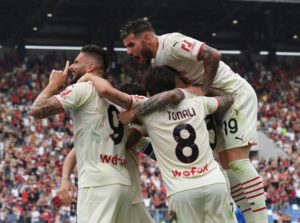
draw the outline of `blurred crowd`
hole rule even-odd
[[[27,57],[21,58],[18,54],[9,53],[0,58],[0,223],[9,222],[31,222],[35,223],[54,222],[76,222],[76,191],[72,205],[67,207],[56,202],[57,192],[59,188],[63,162],[67,154],[73,146],[72,139],[73,132],[72,123],[68,114],[62,114],[41,120],[35,120],[27,114],[34,99],[46,84],[51,70],[63,68],[66,56],[53,53],[43,55],[39,54],[34,58]],[[290,206],[295,205],[300,208],[300,94],[299,90],[300,80],[300,62],[291,63],[279,62],[275,64],[263,62],[255,62],[247,67],[238,62],[229,60],[229,65],[249,81],[256,90],[259,100],[259,118],[258,127],[272,138],[277,146],[285,151],[289,157],[285,159],[279,158],[272,160],[257,159],[253,158],[252,162],[259,171],[263,178],[268,208],[280,213]],[[142,154],[138,154],[140,172],[144,198],[146,206],[152,209],[167,208],[166,191],[159,171],[154,161],[150,160]],[[117,57],[114,53],[110,53],[112,61],[107,77],[116,87],[124,83],[142,83],[144,69],[128,57]],[[75,186],[77,182],[76,172],[71,178]]]

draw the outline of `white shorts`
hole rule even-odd
[[[145,205],[144,203],[140,203],[136,204],[133,204],[131,207],[131,223],[154,223],[154,220],[152,218],[148,209]]]
[[[130,217],[131,203],[131,188],[132,187],[118,184],[112,184],[114,185],[101,186],[97,187],[83,188],[79,189],[78,193],[77,210],[77,222],[80,223],[119,223],[130,222]]]
[[[196,189],[188,190],[180,192],[174,194],[169,197],[169,214],[176,216],[176,223],[236,223],[237,221],[232,206],[230,205],[229,196],[227,191],[226,184],[220,184],[214,184],[202,187]]]
[[[256,94],[254,90],[249,83],[245,82],[245,84],[233,93],[234,101],[233,105],[223,114],[217,114],[217,141],[216,152],[219,153],[224,150],[240,147],[248,145],[255,145],[257,137],[257,122],[258,102]]]

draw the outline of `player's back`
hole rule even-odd
[[[203,81],[204,66],[203,61],[199,61],[199,57],[202,47],[205,43],[192,38],[186,36],[180,33],[171,33],[160,36],[158,36],[159,44],[158,50],[152,64],[156,65],[154,66],[166,65],[174,68],[181,74],[183,79],[187,82],[196,85],[201,85]],[[219,65],[212,87],[220,89],[226,92],[231,93],[243,85],[246,81],[238,74],[232,71],[231,68],[222,61],[220,61]]]
[[[216,162],[213,158],[212,152],[209,143],[208,132],[206,128],[205,117],[210,113],[214,112],[218,106],[217,99],[205,97],[184,99],[180,104],[167,107],[159,111],[144,117],[143,121],[151,140],[160,169],[168,190],[168,196],[176,192],[195,188],[216,183],[225,183],[225,180]]]
[[[75,107],[71,109],[71,114],[74,127],[74,142],[77,160],[77,166],[79,177],[78,188],[116,184],[130,185],[129,177],[125,161],[125,143],[127,139],[128,127],[119,122],[117,115],[121,109],[112,103],[98,95],[92,84],[88,83],[81,83],[73,85],[69,90],[74,91],[64,97],[63,104],[71,100]],[[65,98],[69,96],[69,100]]]

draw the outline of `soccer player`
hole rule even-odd
[[[224,110],[232,105],[233,99],[231,96],[227,95],[212,97],[199,97],[189,96],[188,92],[182,90],[186,96],[178,105],[168,105],[158,111],[149,114],[140,118],[146,129],[150,138],[164,182],[167,188],[169,210],[179,223],[187,222],[191,223],[228,222],[236,222],[235,216],[231,209],[225,180],[217,162],[214,159],[209,143],[209,137],[205,121],[206,116],[216,111]],[[147,76],[145,80],[146,89],[150,96],[166,91],[174,89],[175,87],[176,71],[165,66],[153,68]],[[119,115],[121,120],[127,115],[134,116],[134,112],[131,110]],[[144,100],[140,97],[140,101]]]
[[[126,145],[129,147],[126,151],[125,159],[131,182],[131,193],[132,199],[130,215],[131,213],[131,223],[153,223],[151,216],[147,208],[144,203],[144,199],[143,199],[140,181],[140,176],[138,166],[138,162],[136,158],[136,151],[144,151],[148,155],[149,155],[146,150],[150,143],[149,139],[145,138],[140,138],[143,136],[133,128],[129,132],[129,136]],[[75,168],[76,164],[76,155],[73,148],[65,159],[63,167],[63,171],[62,175],[61,184],[58,194],[60,199],[67,205],[71,203],[73,194],[73,187],[70,181],[70,176]],[[121,86],[120,90],[125,92],[131,94],[145,95],[144,91],[141,87],[131,84],[126,84]],[[136,143],[137,139],[139,141]]]
[[[249,153],[252,145],[256,144],[257,104],[257,98],[254,90],[249,83],[238,74],[233,72],[230,67],[220,60],[222,55],[215,49],[202,42],[179,33],[170,33],[160,36],[156,35],[151,23],[142,19],[138,19],[129,22],[121,28],[121,37],[129,55],[137,59],[140,63],[148,65],[151,61],[153,66],[166,65],[172,67],[180,72],[182,79],[186,82],[201,87],[203,94],[206,95],[210,86],[231,94],[234,98],[234,104],[223,114],[219,116],[221,128],[218,133],[218,145],[216,149],[222,166],[227,171],[232,188],[231,192],[235,201],[240,207],[245,217],[247,223],[268,223],[263,186],[262,181],[258,173],[249,160]]]
[[[72,71],[75,78],[81,76],[86,73],[90,73],[101,78],[108,66],[108,59],[105,51],[99,47],[92,45],[83,46],[71,67],[67,61],[64,71],[59,71],[53,70],[50,76],[48,85],[43,90],[36,99],[31,108],[30,114],[37,118],[43,118],[66,111],[70,111],[74,128],[74,150],[76,154],[78,175],[79,180],[78,185],[77,218],[78,222],[117,223],[131,222],[129,213],[131,206],[131,195],[130,178],[126,168],[125,155],[125,147],[128,131],[128,127],[119,122],[117,118],[120,108],[103,98],[99,96],[93,85],[89,82],[72,84],[59,94],[59,90],[64,84],[67,78],[68,70]]]

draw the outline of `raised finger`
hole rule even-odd
[[[65,67],[63,72],[65,73],[63,74],[67,74],[69,69],[69,60],[67,60],[66,63]]]

